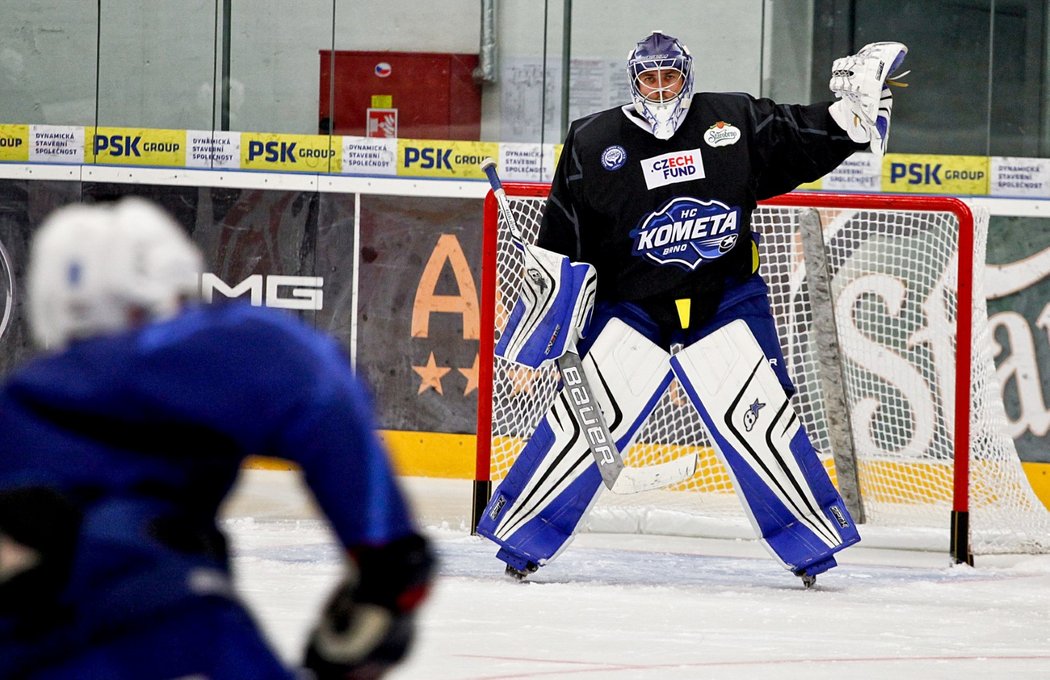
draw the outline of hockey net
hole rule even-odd
[[[862,537],[892,546],[971,551],[975,554],[1050,552],[1050,514],[1032,490],[1008,434],[982,288],[988,213],[972,214],[964,203],[952,198],[796,193],[762,205],[753,215],[753,228],[760,236],[761,272],[768,283],[782,347],[796,388],[795,407],[834,480],[831,434],[837,422],[847,422],[864,521]],[[665,489],[630,495],[602,494],[581,529],[686,535],[751,535],[728,475],[713,451],[700,418],[673,381],[632,446],[622,453],[627,466],[648,466],[695,452],[699,462],[693,477]],[[560,378],[554,366],[534,371],[492,356],[491,350],[517,297],[519,277],[509,239],[491,196],[486,202],[482,326],[495,332],[482,340],[478,437],[478,480],[501,481],[551,403]],[[505,189],[526,241],[536,237],[548,187],[540,184],[506,184]],[[814,307],[802,236],[805,223],[816,224],[832,303]],[[833,338],[844,414],[826,393],[828,369],[817,340]]]

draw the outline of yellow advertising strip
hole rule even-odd
[[[172,130],[136,128],[99,127],[97,128],[85,128],[85,161],[90,163],[158,167],[186,167],[186,134],[184,130]]]
[[[405,476],[420,476],[459,479],[474,479],[476,456],[476,437],[471,434],[430,433],[407,431],[386,431],[381,432],[384,441],[389,448],[397,474]]]
[[[402,176],[429,178],[486,179],[479,167],[480,162],[487,157],[498,158],[499,143],[491,142],[424,140],[399,139],[397,143],[397,175]]]
[[[883,192],[944,194],[953,195],[988,195],[990,178],[990,158],[981,156],[902,154],[890,154],[883,158],[881,188]]]
[[[285,172],[336,173],[341,171],[341,161],[342,137],[322,135],[298,135],[244,132],[241,134],[240,159],[240,168],[246,170]]]
[[[0,124],[0,162],[27,162],[29,157],[29,125],[22,125]]]
[[[1050,509],[1050,463],[1022,462],[1022,466],[1035,493],[1040,500]]]
[[[473,479],[475,462],[475,435],[401,431],[382,431],[381,436],[391,452],[396,473],[402,476]],[[864,488],[862,496],[875,501],[903,503],[928,502],[932,497],[941,502],[951,502],[953,482],[951,468],[944,464],[900,463],[883,461],[869,463],[868,474],[872,477],[908,479],[914,496],[901,495],[904,491],[886,486],[882,488]],[[705,478],[703,491],[732,493],[731,481],[711,448],[696,449],[699,459],[694,479],[672,486],[671,490],[697,489],[696,479]],[[1023,463],[1022,466],[1037,497],[1050,509],[1050,463]],[[295,465],[280,459],[253,457],[245,464],[248,468],[277,470],[295,469]],[[662,447],[667,450],[657,454],[662,459],[672,459],[688,453],[685,447]],[[830,460],[825,463],[833,482],[837,481],[833,465]],[[502,442],[503,448],[516,448],[506,442]],[[646,455],[655,455],[651,449]]]
[[[380,434],[391,455],[396,473],[401,476],[435,477],[457,479],[474,479],[476,452],[476,437],[471,434],[454,434],[382,430]],[[283,459],[264,457],[249,457],[244,466],[251,469],[286,470],[298,469],[295,464]]]

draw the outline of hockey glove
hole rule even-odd
[[[53,608],[66,585],[72,564],[82,516],[80,510],[63,494],[53,489],[42,487],[29,487],[0,491],[0,616],[19,616],[24,626],[46,625],[53,616]]]
[[[532,245],[524,245],[523,250],[523,271],[518,300],[495,348],[496,355],[531,368],[538,368],[545,363],[560,358],[583,333],[590,319],[595,299],[596,277],[594,268],[589,264],[571,262],[566,256]]]
[[[324,608],[320,620],[309,638],[304,664],[320,680],[351,680],[379,678],[404,657],[414,636],[414,616],[417,608],[427,595],[434,566],[434,560],[427,541],[417,533],[410,535],[380,547],[365,547],[351,550],[347,577],[339,584]]]
[[[888,137],[892,108],[892,95],[887,84],[906,86],[898,80],[908,73],[893,75],[907,54],[907,46],[897,42],[880,42],[866,45],[855,55],[834,60],[829,87],[839,100],[832,104],[829,110],[833,118],[849,135],[854,142],[869,142],[872,152],[879,156],[885,153]]]

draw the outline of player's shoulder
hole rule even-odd
[[[749,128],[758,127],[776,112],[776,103],[767,98],[757,97],[749,92],[700,92],[694,95],[690,108],[691,112],[690,118],[694,118],[701,122],[722,120],[738,127]]]
[[[747,92],[725,91],[721,92],[698,92],[693,96],[691,108],[710,107],[737,109],[744,110],[753,109],[759,102],[771,100],[759,98]]]
[[[759,96],[746,92],[730,92],[703,92],[695,94],[693,100],[695,106],[698,102],[701,106],[716,106],[724,108],[733,108],[749,112],[773,111],[779,104],[771,98]]]
[[[256,352],[271,355],[308,354],[326,353],[330,351],[331,340],[305,323],[289,311],[251,305],[241,302],[229,302],[218,304],[194,306],[168,322],[154,324],[143,331],[138,339],[138,345],[144,352],[172,350],[186,344],[212,348],[218,354]]]
[[[618,129],[623,117],[622,107],[619,106],[592,113],[575,120],[570,124],[570,132],[573,137],[589,139],[598,136],[602,136]]]

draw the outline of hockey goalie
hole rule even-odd
[[[702,420],[757,535],[775,559],[810,587],[817,575],[837,565],[834,554],[861,539],[853,520],[824,468],[790,401],[795,389],[786,369],[751,228],[751,215],[758,202],[824,176],[857,151],[885,152],[892,106],[889,86],[908,49],[896,42],[873,43],[833,63],[830,87],[836,100],[808,105],[785,105],[739,93],[694,93],[694,62],[687,48],[674,38],[656,30],[636,45],[626,60],[633,102],[573,121],[565,139],[536,243],[526,247],[522,295],[495,351],[506,359],[533,366],[557,360],[564,386],[484,510],[476,531],[495,542],[508,574],[522,579],[556,557],[570,542],[580,522],[605,487],[657,486],[678,480],[679,472],[655,471],[646,481],[609,475],[596,451],[591,425],[574,400],[576,389],[564,362],[577,351],[582,359],[583,384],[597,403],[616,458],[629,447],[673,378],[679,381]]]

